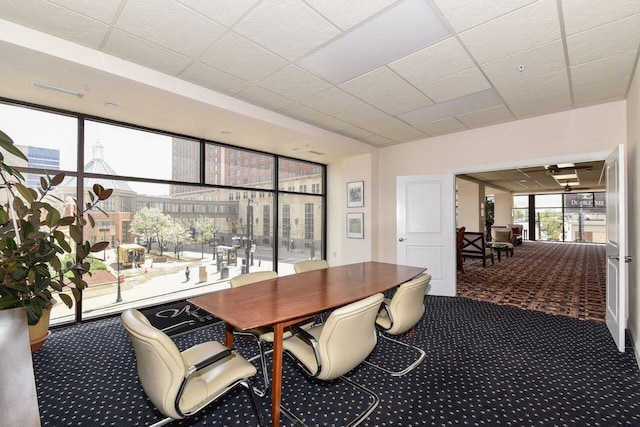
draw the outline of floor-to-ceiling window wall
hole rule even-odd
[[[180,135],[69,113],[4,102],[0,104],[0,126],[29,157],[29,163],[15,161],[14,165],[26,174],[28,185],[37,186],[39,174],[64,171],[68,177],[56,190],[59,210],[72,209],[76,198],[82,204],[83,194],[77,195],[77,188],[89,188],[96,182],[114,190],[112,196],[100,206],[106,213],[94,212],[95,228],[85,230],[85,238],[91,242],[106,241],[110,244],[92,263],[92,275],[87,281],[91,284],[83,292],[80,314],[62,304],[56,304],[52,313],[52,324],[103,315],[107,306],[117,312],[121,304],[148,305],[161,299],[171,300],[186,290],[206,292],[227,286],[229,278],[242,273],[260,270],[278,270],[281,275],[291,273],[293,263],[301,259],[324,257],[326,169],[323,165],[240,148]]]

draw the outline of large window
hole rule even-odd
[[[302,259],[323,257],[324,244],[325,168],[321,165],[238,148],[203,140],[70,114],[61,114],[0,103],[0,128],[12,137],[29,158],[27,163],[14,160],[13,165],[26,172],[29,186],[37,186],[40,175],[61,169],[67,173],[66,180],[55,190],[56,204],[61,211],[73,208],[78,186],[89,189],[95,182],[114,190],[112,196],[100,206],[105,212],[91,212],[97,224],[93,229],[85,228],[85,238],[91,242],[107,241],[109,246],[92,260],[92,276],[86,279],[90,285],[82,294],[82,318],[89,318],[120,311],[123,303],[141,306],[187,297],[228,287],[228,279],[246,271],[278,270],[281,275],[293,272],[292,264]],[[76,310],[59,303],[52,312],[52,324],[76,321]],[[187,267],[193,272],[188,280],[185,271]]]

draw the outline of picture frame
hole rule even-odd
[[[360,207],[364,207],[364,181],[348,182],[347,185],[347,207],[350,208]]]
[[[364,239],[364,213],[347,213],[347,238]]]

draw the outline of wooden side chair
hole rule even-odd
[[[465,230],[463,239],[462,256],[463,258],[481,258],[483,262],[483,267],[486,267],[486,260],[490,258],[493,265],[495,263],[493,250],[485,244],[484,233],[478,232],[466,232]]]
[[[462,250],[463,246],[464,240],[465,227],[461,227],[456,229],[456,243],[457,265],[457,269],[463,273],[464,273]]]

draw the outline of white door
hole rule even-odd
[[[625,332],[627,320],[628,305],[627,294],[628,290],[627,283],[627,252],[626,189],[626,179],[624,146],[620,145],[608,157],[605,162],[606,176],[606,218],[607,222],[606,267],[606,323],[620,352],[625,352]]]
[[[455,228],[454,224],[455,210],[453,175],[429,175],[401,176],[397,177],[397,264],[425,267],[432,277],[429,295],[456,296],[455,239]]]

